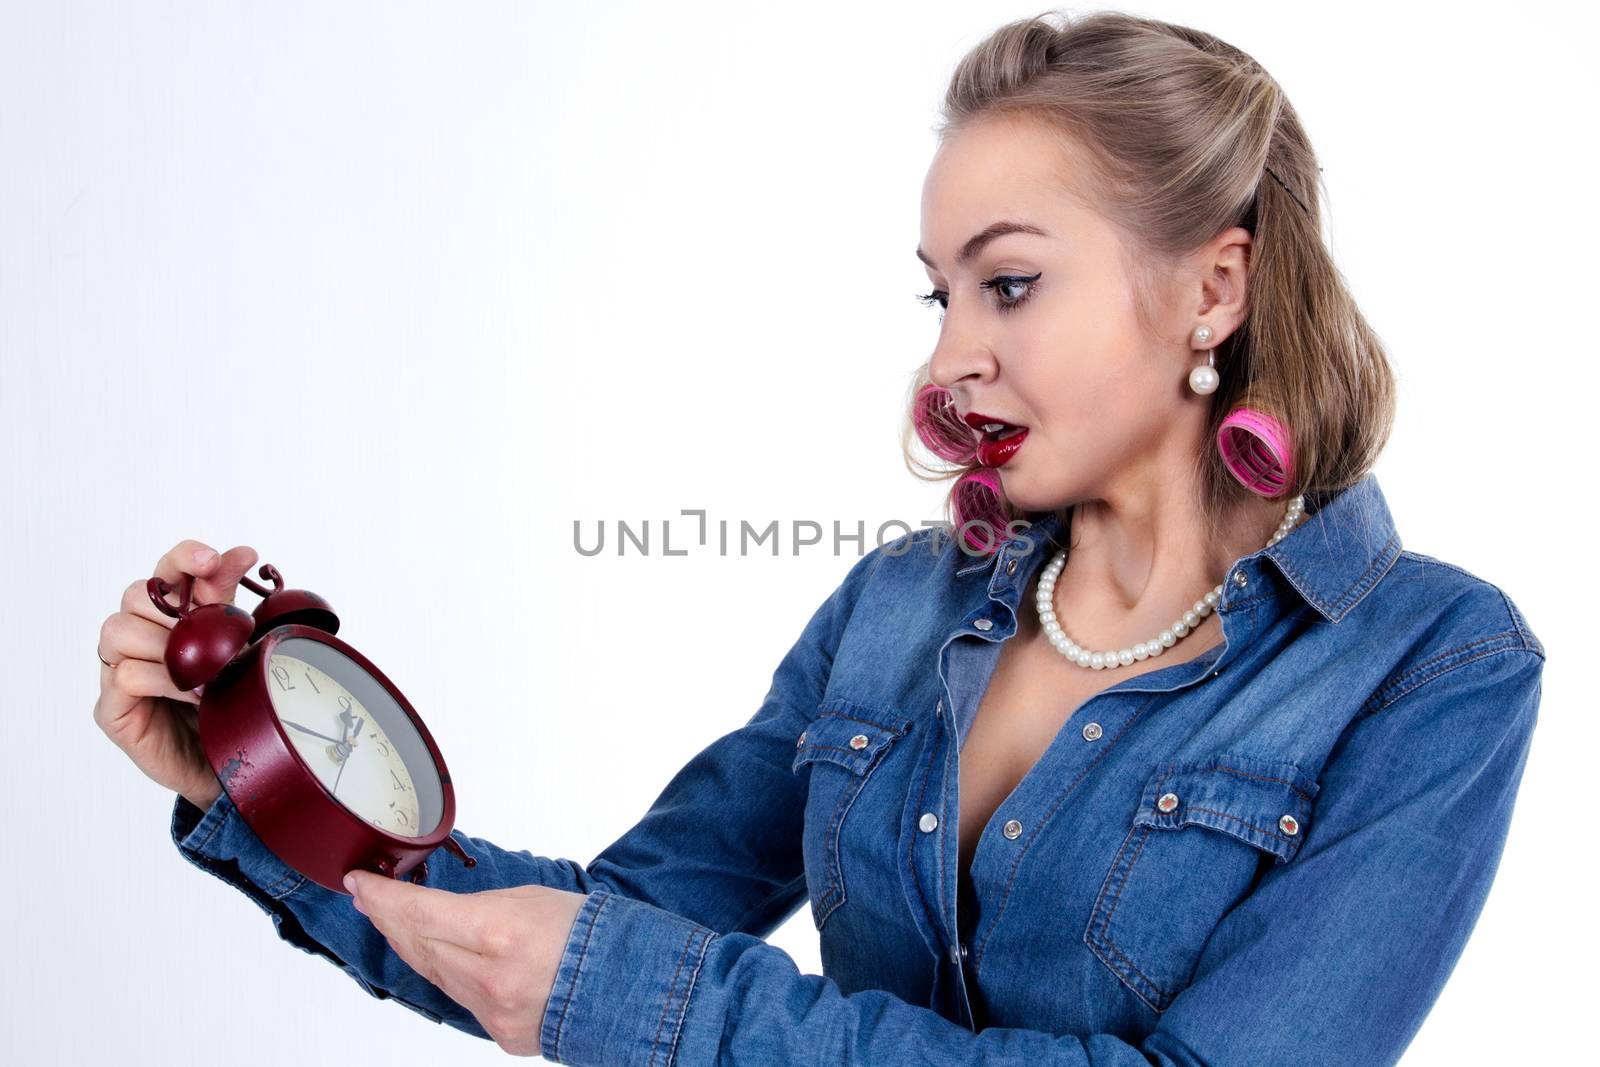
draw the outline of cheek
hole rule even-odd
[[[1160,414],[1161,405],[1152,401],[1148,384],[1132,385],[1112,374],[1085,373],[1057,384],[1043,399],[1039,412],[1038,443],[1059,462],[1081,472],[1095,470],[1120,462],[1119,458],[1147,447],[1151,436],[1159,436],[1170,421]]]

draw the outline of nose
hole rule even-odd
[[[947,312],[943,329],[929,362],[929,378],[935,385],[951,390],[958,382],[963,385],[982,384],[992,381],[997,370],[997,364],[993,352],[983,337],[962,331],[960,325],[952,321]]]

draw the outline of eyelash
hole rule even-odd
[[[1002,286],[1025,285],[1026,289],[1021,297],[1008,302],[1002,297],[996,305],[999,312],[1004,313],[1016,310],[1030,298],[1035,288],[1034,284],[1042,275],[1042,271],[1031,276],[1004,275],[978,283],[980,288],[994,291],[998,294]],[[938,305],[942,309],[947,309],[947,304],[943,301],[948,299],[948,294],[938,290],[925,294],[914,294],[916,298],[926,306]]]

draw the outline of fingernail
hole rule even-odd
[[[343,879],[343,884],[348,891],[354,896],[356,893],[356,880],[353,874],[347,874]]]
[[[192,556],[195,564],[202,566],[208,563],[218,555],[214,550],[208,549],[197,549]]]

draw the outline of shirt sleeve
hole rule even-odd
[[[356,910],[349,895],[326,889],[284,864],[254,834],[224,791],[205,812],[181,796],[176,798],[171,821],[171,837],[185,859],[244,893],[270,916],[280,939],[327,960],[350,975],[366,992],[379,999],[391,998],[435,1022],[444,1023],[489,1041],[490,1036],[469,1012],[415,972],[364,915]],[[441,849],[429,857],[426,886],[456,892],[474,892],[533,883],[586,894],[602,884],[575,862],[504,850],[489,842],[454,830],[450,835],[478,864],[467,869],[460,859]]]
[[[849,1065],[892,1067],[931,1064],[1258,1067],[1263,1064],[1388,1066],[1398,1061],[1450,975],[1483,906],[1502,851],[1537,715],[1543,655],[1518,648],[1479,651],[1471,645],[1439,657],[1374,697],[1331,752],[1297,859],[1268,869],[1249,896],[1225,916],[1206,945],[1191,984],[1173,1000],[1155,1029],[1136,1045],[1109,1034],[1069,1034],[996,1026],[976,1032],[883,991],[844,993],[827,977],[801,974],[788,954],[748,933],[727,933],[643,901],[595,889],[584,902],[564,950],[540,1035],[542,1055],[578,1067]]]
[[[587,865],[508,850],[456,830],[450,835],[478,864],[470,869],[444,849],[429,856],[426,886],[468,893],[532,883],[583,894],[601,891],[647,903],[720,932],[769,933],[803,901],[806,893],[800,835],[805,783],[790,771],[793,743],[821,699],[835,650],[863,583],[885,556],[882,546],[864,555],[816,611],[779,665],[760,708],[746,724],[714,741],[674,775],[643,818]],[[422,1015],[486,1039],[490,1037],[472,1015],[413,970],[345,894],[326,889],[285,865],[257,838],[224,791],[206,812],[179,796],[171,820],[171,837],[185,859],[240,890],[270,915],[280,938],[341,968],[374,998],[393,998]]]

